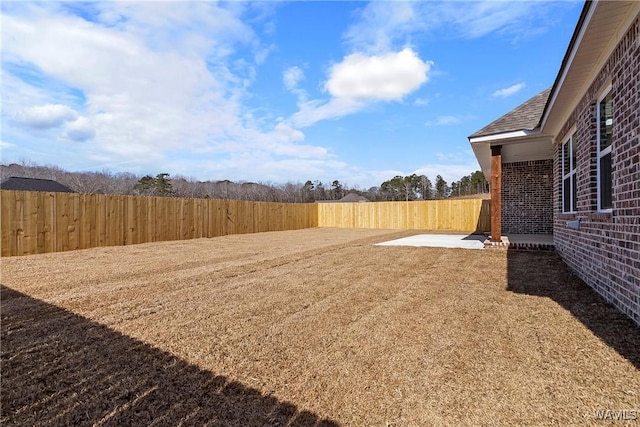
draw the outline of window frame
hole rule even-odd
[[[577,212],[576,206],[577,204],[577,196],[576,177],[577,173],[576,160],[577,149],[576,144],[576,132],[573,128],[569,136],[561,146],[561,154],[560,158],[561,164],[561,199],[562,213],[571,214]],[[568,179],[569,186],[569,193],[570,197],[569,204],[569,210],[566,210],[565,189],[565,184]],[[568,144],[569,162],[569,170],[565,171],[566,160],[565,157],[565,148]]]
[[[611,199],[611,206],[607,206],[603,207],[602,201],[603,193],[602,182],[601,159],[609,154],[613,165],[612,157],[613,137],[611,143],[603,151],[601,148],[601,137],[602,133],[601,124],[601,104],[609,96],[611,96],[611,108],[612,130],[612,136],[613,134],[613,105],[612,88],[609,84],[597,99],[596,108],[596,143],[597,189],[597,212],[612,212],[613,204]],[[612,197],[613,189],[613,184],[610,191]],[[612,170],[610,174],[614,174]],[[610,180],[612,182],[612,176]]]

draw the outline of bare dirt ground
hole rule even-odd
[[[0,421],[3,425],[227,425],[234,426],[317,425],[388,426],[503,425],[612,425],[595,417],[597,410],[626,411],[620,425],[633,424],[633,410],[640,409],[640,330],[573,277],[556,254],[381,246],[372,243],[415,234],[372,230],[312,229],[88,250],[2,259],[2,410]]]

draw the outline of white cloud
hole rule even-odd
[[[457,124],[461,122],[462,120],[460,117],[456,116],[452,116],[448,115],[450,116],[438,116],[435,121],[429,121],[424,124],[427,126],[435,126],[448,125]]]
[[[16,146],[15,145],[15,144],[10,143],[5,141],[0,140],[0,148],[4,150],[6,149],[10,149]]]
[[[85,141],[91,139],[95,136],[95,130],[93,125],[89,119],[85,117],[78,117],[75,121],[67,123],[65,127],[65,136],[70,139],[77,141]]]
[[[66,105],[58,104],[48,104],[25,108],[18,112],[15,116],[16,120],[25,126],[37,129],[45,129],[57,127],[70,120],[74,120],[78,117],[78,113],[73,109]]]
[[[518,83],[513,85],[506,88],[500,89],[493,92],[492,97],[506,98],[515,94],[525,87],[525,83]]]
[[[359,11],[358,19],[344,34],[345,41],[354,51],[377,52],[392,50],[400,46],[411,45],[417,35],[429,32],[440,31],[453,38],[478,38],[493,33],[499,33],[514,39],[539,33],[545,22],[554,18],[554,12],[557,8],[566,7],[560,1],[556,4],[546,3],[544,8],[537,1],[507,1],[482,0],[478,1],[423,2],[415,1],[404,2],[394,1],[371,1]]]
[[[438,175],[442,176],[449,186],[452,182],[457,181],[464,176],[468,175],[475,171],[480,169],[476,161],[471,161],[467,163],[456,163],[450,160],[439,163],[427,164],[421,166],[412,172],[418,175],[426,175],[431,180],[432,184],[435,184],[435,180]]]
[[[420,166],[407,174],[415,173],[419,175],[425,175],[434,183],[437,175],[441,175],[445,181],[449,184],[475,171],[480,169],[480,168],[471,148],[467,148],[456,151],[444,152],[435,152],[431,161]]]
[[[3,102],[3,109],[24,125],[48,130],[47,139],[53,142],[71,140],[85,142],[76,151],[77,159],[90,159],[106,168],[136,159],[134,170],[154,170],[161,164],[168,169],[181,166],[176,153],[192,162],[195,169],[206,162],[200,156],[239,158],[245,153],[254,166],[248,166],[246,173],[257,165],[287,157],[329,162],[329,154],[324,147],[301,144],[305,134],[289,125],[258,120],[242,102],[249,96],[256,63],[264,60],[271,48],[263,45],[242,18],[250,4],[232,2],[222,5],[206,2],[105,2],[91,4],[93,21],[86,20],[53,3],[32,4],[28,6],[17,4],[1,16],[2,32],[13,36],[3,40],[2,92],[28,94],[26,100],[16,95]],[[25,68],[47,84],[33,84],[34,79],[23,75]],[[301,69],[299,74],[291,73],[289,83],[294,85],[304,76]],[[245,56],[241,59],[234,55],[241,47]],[[74,94],[72,102],[65,106],[69,94]],[[51,82],[55,82],[58,91],[51,92]],[[270,9],[268,5],[256,5],[260,9]],[[250,17],[255,24],[256,12]],[[10,61],[12,67],[3,66]]]
[[[305,76],[303,70],[297,66],[293,66],[285,70],[283,74],[283,81],[285,88],[298,97],[299,102],[304,102],[307,98],[307,92],[303,89],[298,86],[300,81],[304,80]]]
[[[123,142],[131,149],[141,145],[140,150],[178,147],[188,141],[202,143],[208,132],[200,126],[193,126],[190,122],[199,116],[208,116],[207,121],[216,123],[215,117],[227,122],[231,115],[235,116],[235,101],[224,99],[224,91],[230,76],[223,68],[214,75],[208,72],[206,63],[198,58],[189,58],[176,51],[157,51],[148,47],[144,40],[134,35],[135,31],[118,31],[91,23],[75,17],[42,15],[36,15],[29,19],[10,16],[3,16],[3,28],[17,36],[2,47],[24,62],[30,63],[48,75],[82,91],[86,96],[89,107],[88,114],[106,112],[112,117],[110,126],[104,129],[103,137],[94,149],[117,154]],[[210,114],[215,109],[217,114]]]
[[[383,182],[397,176],[407,176],[412,174],[425,175],[435,184],[436,175],[441,175],[445,181],[449,184],[479,169],[478,164],[470,149],[469,152],[461,153],[455,153],[437,154],[434,162],[422,165],[415,169],[411,170],[397,170],[393,169],[379,170],[364,170],[356,168],[345,168],[342,175],[336,175],[342,183],[349,183],[350,179],[361,184],[362,188],[367,189],[372,186],[378,186]]]
[[[403,43],[410,33],[422,27],[419,9],[413,2],[374,1],[367,4],[360,12],[360,19],[349,28],[343,37],[355,50],[375,53],[393,50],[396,42]]]
[[[275,130],[287,139],[293,141],[299,141],[304,140],[304,135],[301,131],[294,129],[288,125],[282,122],[281,122],[276,125]]]
[[[407,48],[399,52],[394,52],[378,55],[366,55],[359,53],[349,55],[341,62],[331,67],[329,78],[323,87],[332,96],[329,101],[315,100],[299,102],[299,111],[292,116],[291,121],[296,126],[300,127],[309,126],[321,120],[341,117],[361,110],[371,103],[382,101],[399,101],[428,81],[431,62],[421,60],[413,50]]]
[[[422,61],[413,50],[406,48],[399,52],[368,56],[358,53],[347,56],[342,62],[334,65],[331,70],[329,79],[325,85],[325,89],[334,97],[358,100],[383,100],[388,101],[399,100],[419,87],[428,80],[428,73],[432,63]]]
[[[289,121],[298,127],[305,127],[310,126],[320,121],[330,119],[334,119],[355,113],[365,107],[366,103],[348,98],[333,98],[326,102],[319,100],[304,101],[299,103],[299,111],[292,115]]]
[[[209,173],[209,179],[229,179],[235,176],[247,181],[281,183],[291,182],[293,177],[303,176],[303,181],[307,179],[318,179],[328,183],[330,179],[338,179],[343,182],[342,177],[348,176],[348,164],[335,159],[301,158],[275,158],[264,152],[257,151],[253,153],[241,152],[233,153],[223,159],[194,161],[190,159],[186,161],[176,161],[171,164],[174,175],[193,176],[194,171],[205,170]]]
[[[297,87],[299,82],[304,78],[304,74],[302,70],[297,66],[293,66],[285,70],[283,74],[283,82],[285,86],[289,91],[294,91]]]
[[[442,116],[437,116],[435,120],[425,122],[425,126],[443,126],[459,124],[465,121],[475,118],[474,116],[470,115],[440,115]]]

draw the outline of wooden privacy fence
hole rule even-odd
[[[406,202],[344,203],[293,204],[244,201],[63,193],[32,192],[0,190],[1,256],[8,256],[55,252],[106,246],[113,246],[162,241],[179,240],[235,234],[323,227],[398,229],[416,229],[467,232],[485,232],[490,230],[490,206],[488,200],[470,199]]]
[[[0,194],[1,212],[1,255],[6,256],[56,252],[104,246],[112,246],[151,242],[188,239],[235,234],[310,228],[317,226],[317,209],[315,204],[296,204],[225,200],[193,199],[162,197],[146,197],[111,195],[35,192],[1,190]]]
[[[446,199],[438,200],[403,202],[347,203],[324,203],[318,204],[318,227],[325,227],[367,228],[386,229],[420,229],[438,231],[449,231],[479,233],[490,231],[490,200],[474,199]]]

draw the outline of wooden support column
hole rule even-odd
[[[501,145],[491,146],[491,227],[491,242],[501,242],[501,180],[502,176]]]

